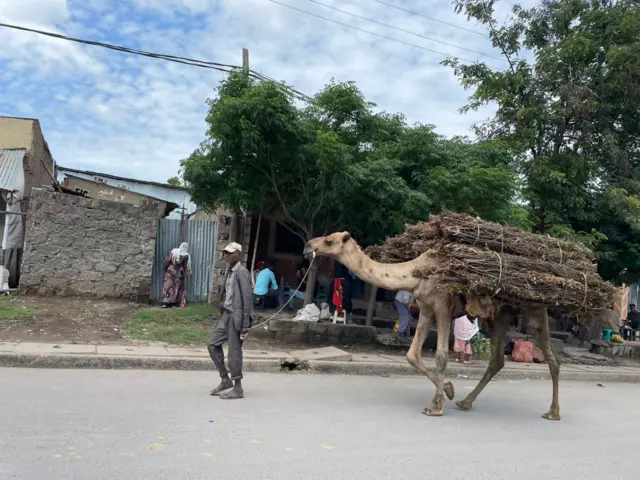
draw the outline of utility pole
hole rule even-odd
[[[247,48],[243,48],[242,51],[242,66],[243,70],[247,73],[249,72],[249,52]]]
[[[243,236],[243,229],[241,226],[241,218],[235,211],[232,215],[231,229],[230,234],[230,240],[242,244]],[[244,73],[248,75],[249,71],[249,52],[247,48],[242,48],[242,68]]]

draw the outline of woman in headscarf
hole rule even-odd
[[[187,275],[191,274],[191,260],[188,251],[188,243],[182,243],[179,248],[173,249],[170,254],[165,269],[165,278],[163,288],[163,308],[169,308],[181,306],[186,306],[185,280]]]

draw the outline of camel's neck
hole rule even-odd
[[[395,291],[401,290],[414,291],[418,286],[421,280],[412,275],[413,270],[419,266],[423,266],[426,258],[426,253],[416,259],[409,262],[394,264],[377,263],[368,257],[358,248],[353,248],[352,250],[340,255],[337,259],[359,278],[364,281],[380,288]]]

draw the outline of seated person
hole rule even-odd
[[[254,290],[254,295],[260,297],[278,297],[278,286],[273,270],[273,262],[267,261],[262,269],[261,269],[256,278]]]
[[[634,340],[635,336],[635,331],[640,330],[640,312],[638,312],[635,304],[629,304],[629,311],[626,320],[622,328],[622,335],[624,339],[629,340]]]
[[[294,309],[294,304],[293,299],[304,300],[307,287],[307,280],[308,270],[310,267],[309,261],[305,259],[302,263],[299,264],[296,273],[296,277],[298,284],[298,286],[289,287],[288,292],[284,292],[289,298],[287,301],[290,309]],[[317,279],[316,282],[313,297],[315,297],[317,292]]]
[[[259,272],[265,268],[266,264],[264,261],[259,261],[256,266],[255,270],[253,271],[252,278],[253,284],[255,285],[256,280],[259,273]]]

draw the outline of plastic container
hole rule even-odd
[[[612,340],[611,339],[614,333],[614,331],[610,329],[603,329],[601,335],[601,339],[608,342]]]

